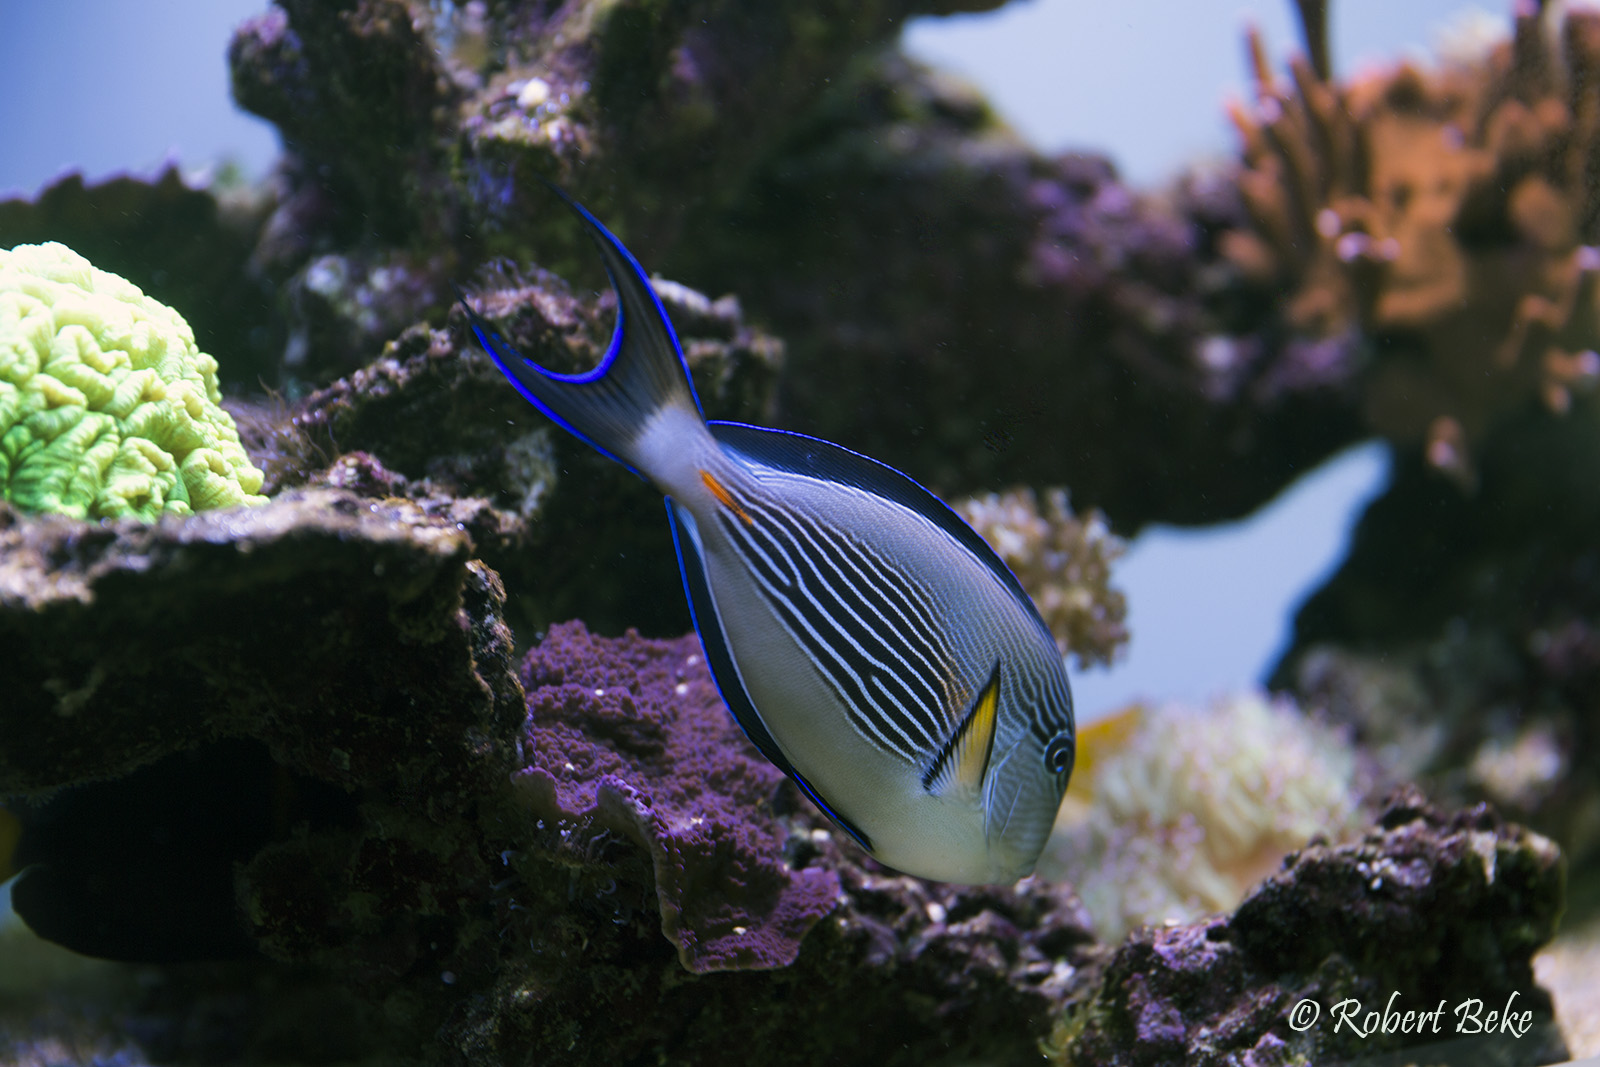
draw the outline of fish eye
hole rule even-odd
[[[1051,774],[1060,775],[1070,771],[1074,761],[1075,747],[1073,736],[1064,733],[1056,736],[1049,742],[1044,753],[1044,765]]]

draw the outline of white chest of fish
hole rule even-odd
[[[943,503],[904,474],[838,446],[799,434],[703,419],[673,327],[637,261],[605,227],[563,194],[598,246],[620,304],[613,340],[598,368],[581,375],[552,374],[520,356],[463,300],[475,335],[522,395],[568,430],[644,477],[665,494],[684,584],[708,663],[726,702],[750,740],[824,812],[880,862],[910,874],[953,882],[1005,884],[1031,873],[1051,828],[1074,761],[1075,735],[1070,691],[1056,643],[1018,581],[989,547]]]

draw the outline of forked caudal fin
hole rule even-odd
[[[673,406],[700,413],[684,356],[672,326],[642,268],[620,241],[585,209],[552,184],[551,188],[578,217],[597,246],[619,303],[614,335],[601,363],[591,371],[573,376],[548,371],[518,354],[456,291],[478,340],[520,392],[547,415],[603,453],[639,472],[634,446],[642,430],[656,413]]]

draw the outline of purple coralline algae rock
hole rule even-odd
[[[839,876],[823,868],[792,869],[785,856],[787,829],[772,810],[786,777],[762,757],[737,729],[708,673],[696,637],[649,641],[632,633],[617,642],[596,637],[577,622],[553,626],[543,643],[529,654],[522,669],[529,710],[524,739],[527,766],[518,779],[543,820],[606,827],[649,850],[664,934],[676,947],[683,966],[693,972],[788,966],[796,958],[803,935],[838,904]]]
[[[1565,1059],[1565,1047],[1553,1021],[1550,997],[1533,979],[1531,957],[1553,934],[1564,904],[1561,851],[1545,837],[1504,822],[1485,805],[1448,814],[1432,808],[1413,787],[1391,796],[1375,828],[1359,843],[1335,847],[1317,843],[1287,857],[1282,871],[1263,882],[1232,916],[1214,916],[1189,924],[1142,928],[1117,947],[1098,974],[1085,973],[1074,1004],[1047,1046],[1054,1060],[1075,1065],[1240,1064],[1332,1063],[1423,1045],[1442,1055],[1408,1062],[1539,1064]],[[1472,1012],[1500,1011],[1509,1003],[1519,1019],[1515,1034],[1487,1035],[1461,1025]],[[1385,1007],[1430,1012],[1443,1004],[1440,1026],[1381,1028]],[[1378,1012],[1378,1027],[1367,1022],[1367,1011]]]
[[[507,876],[495,883],[499,954],[491,972],[455,976],[465,997],[436,1034],[447,1062],[688,1063],[700,1065],[848,1063],[892,1064],[1033,1063],[1091,938],[1083,909],[1069,888],[1027,878],[1014,887],[953,887],[887,872],[836,831],[745,741],[722,705],[692,636],[671,640],[599,637],[577,622],[554,626],[523,664],[529,712],[517,742],[522,770],[513,776],[513,796],[490,816]]]

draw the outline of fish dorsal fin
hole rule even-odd
[[[715,438],[726,447],[749,458],[787,472],[855,487],[900,505],[924,517],[966,549],[990,571],[1035,620],[1043,638],[1053,644],[1054,639],[1042,621],[1026,590],[997,553],[944,502],[904,473],[878,461],[835,444],[802,434],[724,421],[712,421],[707,424]]]
[[[924,774],[921,785],[929,792],[942,797],[975,799],[980,796],[984,779],[992,754],[997,725],[1001,675],[1001,664],[997,659],[988,681],[978,693],[971,706]]]

